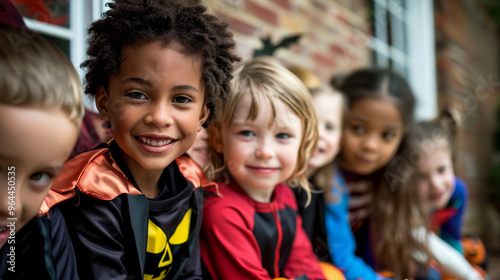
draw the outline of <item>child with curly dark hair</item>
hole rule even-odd
[[[83,153],[68,161],[57,178],[46,202],[49,206],[64,200],[61,204],[75,249],[80,279],[202,279],[198,238],[201,222],[203,203],[202,185],[206,182],[199,167],[184,154],[190,148],[203,124],[226,98],[233,62],[240,60],[232,51],[235,44],[226,24],[207,12],[204,6],[192,5],[180,0],[116,0],[102,18],[91,25],[88,52],[89,59],[82,64],[87,69],[85,93],[95,98],[100,118],[110,123],[114,139],[90,151]]]

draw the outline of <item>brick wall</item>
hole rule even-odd
[[[495,24],[478,1],[435,0],[436,48],[438,75],[438,105],[441,110],[447,107],[455,108],[462,119],[462,126],[457,135],[456,174],[469,185],[470,202],[466,217],[464,231],[482,237],[490,247],[500,247],[500,219],[488,202],[490,190],[488,183],[494,151],[493,144],[493,137],[496,127],[495,111],[497,107],[500,83],[499,72],[499,37]]]
[[[235,36],[237,43],[237,53],[245,59],[252,57],[254,50],[262,48],[262,43],[260,39],[269,36],[274,45],[287,36],[303,34],[297,43],[288,48],[279,49],[272,55],[287,64],[298,64],[312,71],[325,83],[334,74],[345,73],[358,67],[370,65],[370,52],[367,45],[369,26],[367,19],[367,1],[361,0],[350,1],[316,0],[307,1],[301,0],[205,0],[204,3],[216,14],[228,23]]]
[[[457,109],[463,120],[462,130],[458,134],[458,149],[456,169],[457,175],[466,181],[470,188],[470,206],[466,217],[465,232],[481,236],[485,239],[500,239],[489,235],[488,226],[497,223],[496,217],[486,218],[489,207],[486,203],[488,195],[488,180],[493,152],[493,135],[496,124],[493,114],[497,104],[498,88],[491,85],[500,81],[498,50],[500,49],[496,27],[487,14],[477,1],[435,0],[436,48],[438,75],[438,102],[440,110],[450,106]],[[333,75],[345,73],[357,68],[371,65],[371,52],[367,44],[370,33],[370,25],[368,19],[368,0],[204,0],[203,3],[222,19],[228,22],[237,42],[237,53],[245,59],[252,57],[254,50],[262,48],[261,38],[269,36],[275,44],[285,37],[298,34],[303,34],[299,42],[287,49],[280,49],[273,55],[286,64],[293,63],[306,67],[318,75],[324,83]]]

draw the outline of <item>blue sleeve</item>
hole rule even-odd
[[[459,251],[462,252],[460,241],[462,237],[462,229],[464,218],[465,213],[467,205],[468,196],[466,183],[459,179],[455,177],[456,182],[454,191],[446,207],[451,207],[457,210],[456,214],[452,217],[445,223],[441,226],[440,231],[440,237],[448,243],[453,247]]]
[[[328,248],[334,265],[343,271],[347,280],[355,280],[362,279],[364,280],[385,279],[380,276],[367,264],[359,257],[355,255],[356,243],[348,219],[348,204],[349,196],[345,185],[337,173],[336,182],[342,187],[340,192],[335,188],[331,189],[337,191],[337,196],[342,199],[338,202],[330,202],[325,204],[325,220]]]

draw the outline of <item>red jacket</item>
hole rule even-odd
[[[202,259],[208,271],[213,279],[270,279],[279,277],[296,278],[305,279],[304,275],[311,279],[326,279],[321,270],[318,260],[313,252],[311,244],[302,226],[302,221],[297,212],[296,200],[292,191],[288,186],[281,184],[276,186],[270,203],[264,203],[258,202],[249,197],[240,186],[235,183],[228,185],[219,183],[219,191],[222,197],[214,196],[205,198],[202,230],[200,237]]]

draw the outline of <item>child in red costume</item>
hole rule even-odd
[[[238,66],[235,71],[230,94],[215,123],[209,127],[210,143],[210,160],[207,171],[208,178],[219,180],[220,196],[208,197],[204,204],[204,213],[200,237],[202,259],[206,268],[205,272],[215,279],[271,279],[281,277],[300,279],[326,279],[312,250],[311,244],[302,227],[302,221],[297,212],[297,205],[291,189],[285,183],[308,187],[305,173],[309,160],[316,148],[318,135],[317,120],[309,93],[301,81],[279,63],[271,58],[258,58]]]

